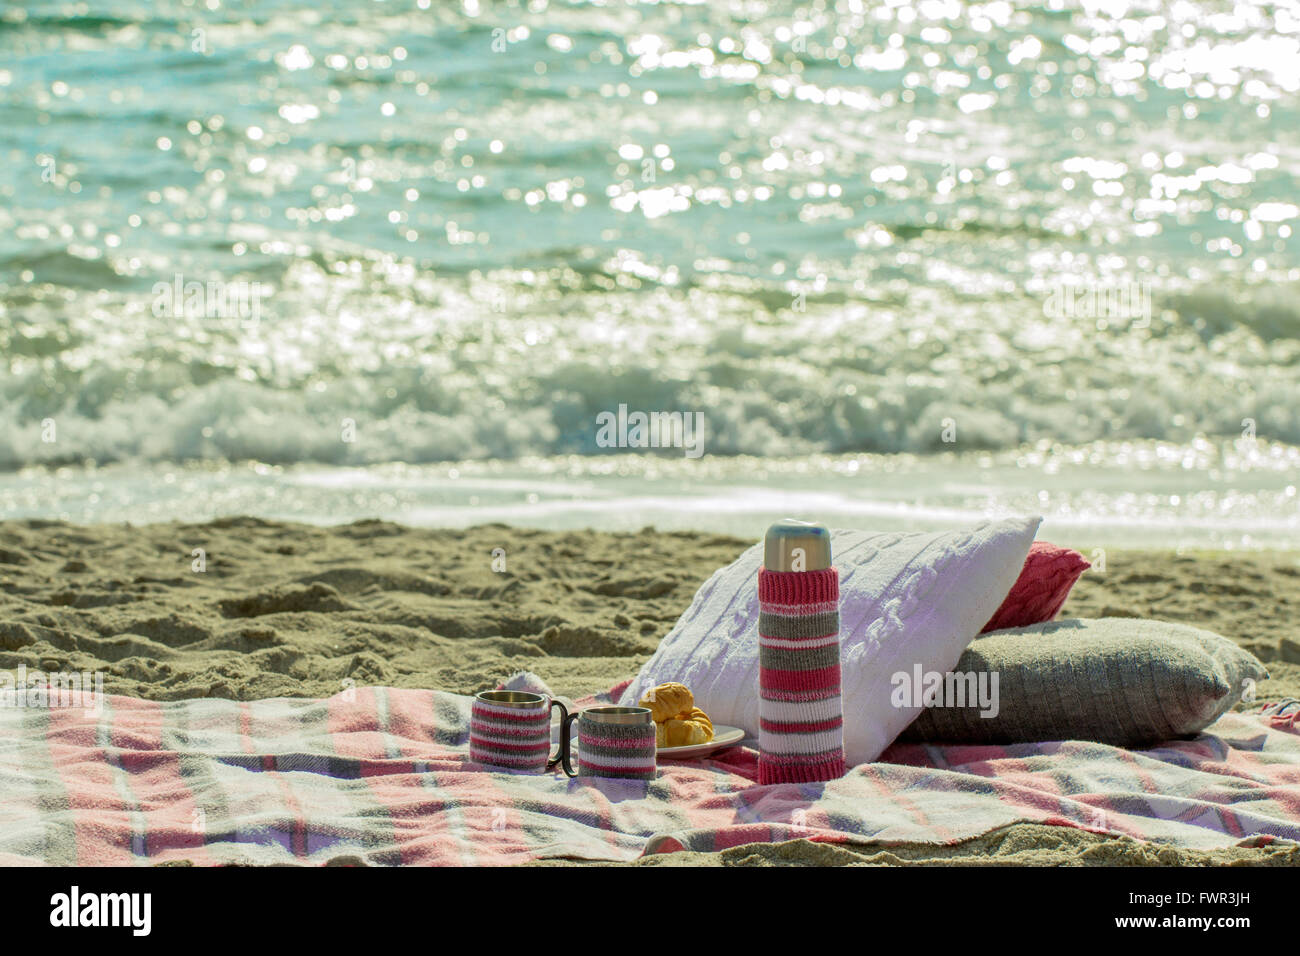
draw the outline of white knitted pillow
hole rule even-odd
[[[832,529],[833,560],[840,574],[841,654],[845,757],[849,766],[873,761],[920,712],[921,707],[896,707],[891,701],[891,676],[898,672],[948,672],[1005,598],[1024,565],[1041,517],[998,520],[970,530],[933,533],[887,533]],[[763,558],[760,543],[717,572],[697,592],[692,603],[622,695],[619,703],[632,706],[653,686],[674,680],[687,685],[713,722],[737,726],[757,738],[759,717],[757,620],[758,616],[757,575]]]

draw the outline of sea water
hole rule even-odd
[[[1300,450],[1284,445],[1217,446],[1203,440],[1185,446],[1168,443],[1100,443],[1079,448],[1028,448],[1002,453],[911,455],[802,456],[796,459],[713,457],[696,462],[623,455],[610,457],[574,456],[417,465],[399,463],[353,467],[304,464],[275,466],[263,463],[127,464],[91,468],[27,469],[0,477],[0,513],[87,522],[200,521],[234,513],[323,524],[375,518],[431,527],[464,527],[493,521],[549,529],[595,527],[613,530],[706,530],[754,539],[757,529],[791,513],[812,516],[833,527],[915,531],[967,526],[1014,514],[1043,514],[1041,537],[1083,548],[1131,547],[1300,549],[1300,508],[1297,496]]]
[[[1297,545],[1296,458],[1300,424],[1300,7],[1219,2],[715,2],[440,3],[428,0],[100,0],[5,6],[0,22],[0,515],[128,521],[245,512],[327,521],[372,514],[437,525],[497,520],[553,526],[706,526],[749,534],[786,510],[846,522],[920,527],[1031,507],[1077,535],[1175,543]],[[698,459],[670,446],[602,443],[599,419],[626,405],[632,413],[670,412],[705,425]]]

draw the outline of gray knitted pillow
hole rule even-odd
[[[1220,635],[1181,624],[1129,618],[1104,618],[1092,620],[1066,620],[988,633],[973,640],[945,681],[944,696],[923,711],[898,739],[905,742],[1005,743],[1076,739],[1133,747],[1198,733],[1243,699],[1252,699],[1254,683],[1269,676],[1260,660]],[[971,693],[962,701],[959,677]],[[997,675],[996,694],[991,693],[993,674]],[[982,704],[977,689],[984,688]]]

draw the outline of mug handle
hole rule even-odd
[[[550,708],[559,707],[561,718],[559,729],[559,740],[557,752],[549,759],[546,768],[549,772],[558,764],[562,765],[564,771],[568,776],[573,777],[577,775],[572,767],[571,758],[571,725],[579,718],[580,713],[569,714],[563,703],[556,699],[552,699]]]

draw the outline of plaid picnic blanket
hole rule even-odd
[[[998,747],[896,746],[880,762],[858,766],[831,784],[758,785],[756,750],[741,746],[693,761],[664,761],[652,782],[493,772],[468,760],[469,697],[434,691],[376,687],[351,689],[328,699],[192,700],[164,703],[108,695],[98,715],[67,707],[0,707],[0,864],[145,864],[185,858],[199,864],[317,862],[352,856],[373,864],[507,864],[551,856],[614,861],[681,849],[714,851],[737,845],[799,838],[842,843],[955,842],[1019,820],[1055,824],[1196,848],[1300,838],[1300,736],[1294,705],[1259,715],[1229,714],[1200,737],[1138,752],[1080,741]],[[525,673],[509,685],[545,690],[539,679]],[[578,706],[617,699],[623,684]]]

